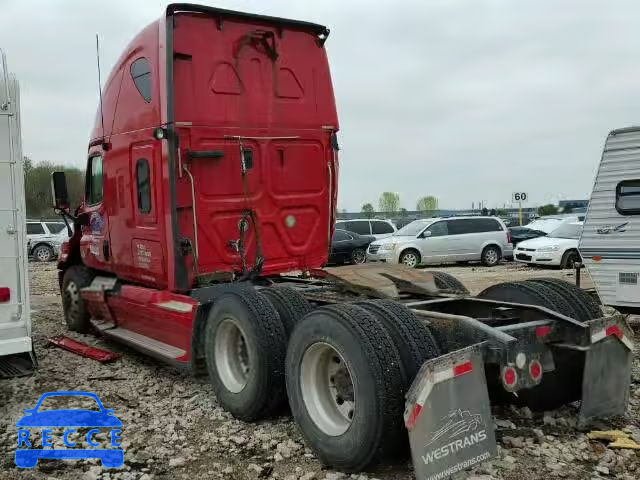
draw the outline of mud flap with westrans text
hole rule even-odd
[[[408,430],[414,468],[417,480],[432,480],[445,479],[452,475],[496,456],[496,443],[484,368],[483,356],[479,344],[425,362],[407,394],[405,424]]]

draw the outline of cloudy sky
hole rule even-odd
[[[605,136],[610,129],[640,123],[640,1],[458,0],[401,0],[389,1],[203,0],[215,6],[308,20],[328,25],[332,31],[327,44],[341,124],[341,153],[340,208],[355,210],[367,201],[376,204],[381,191],[398,191],[403,206],[412,210],[420,195],[437,195],[442,207],[464,208],[484,200],[489,207],[509,204],[512,191],[527,191],[533,204],[588,196]],[[94,35],[101,35],[103,79],[132,36],[160,15],[168,2],[156,0],[2,0],[0,47],[6,51],[10,67],[19,77],[22,91],[23,149],[31,158],[84,167],[88,135],[98,103]]]

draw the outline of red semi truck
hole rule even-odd
[[[452,276],[383,265],[324,269],[335,222],[338,171],[337,116],[325,45],[330,30],[322,25],[186,4],[175,4],[134,39],[117,62],[105,86],[88,150],[85,201],[71,214],[63,173],[53,174],[54,203],[64,217],[75,222],[74,236],[63,245],[58,265],[65,319],[70,329],[86,333],[91,329],[150,355],[210,377],[219,403],[241,420],[251,421],[270,416],[287,400],[305,438],[323,462],[346,471],[358,471],[379,460],[406,450],[407,429],[418,478],[451,473],[496,454],[489,401],[514,401],[545,409],[582,398],[581,422],[626,411],[631,361],[629,334],[623,317],[604,317],[588,294],[565,282],[550,280],[499,284],[474,297]]]

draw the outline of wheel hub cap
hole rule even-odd
[[[316,343],[308,348],[303,356],[300,375],[300,382],[303,400],[310,417],[318,427],[326,434],[332,436],[339,436],[346,432],[351,424],[355,413],[355,395],[352,378],[349,369],[342,356],[335,348],[326,343]]]
[[[217,329],[214,348],[215,355],[215,362],[219,377],[226,388],[233,393],[238,393],[244,389],[247,383],[250,371],[250,357],[245,335],[241,328],[235,319],[231,318],[225,318],[220,324]]]

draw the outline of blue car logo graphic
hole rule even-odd
[[[15,462],[18,467],[25,468],[36,467],[39,458],[52,459],[80,459],[99,458],[103,466],[109,468],[117,468],[122,466],[124,462],[124,453],[120,443],[121,439],[120,435],[123,424],[114,414],[114,410],[105,408],[96,393],[77,391],[60,391],[45,393],[41,396],[34,408],[25,410],[26,415],[21,418],[16,424],[18,428],[18,447],[15,452]],[[89,397],[95,400],[100,410],[76,409],[59,409],[39,411],[44,400],[50,397]],[[88,446],[96,448],[72,448],[83,438],[74,427],[98,427],[110,429],[109,448],[99,448],[103,445],[93,437],[101,430],[93,428],[87,432],[85,438]],[[52,428],[64,428],[63,441],[65,446],[70,448],[53,448]],[[41,446],[50,448],[20,448],[23,447],[33,447],[37,445],[31,434],[36,428],[41,430]]]

